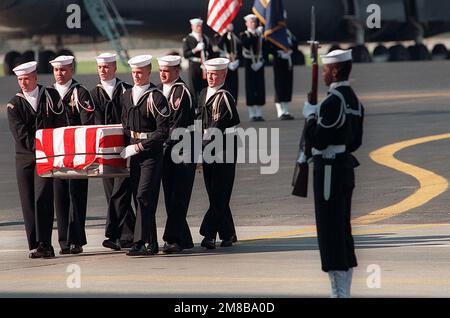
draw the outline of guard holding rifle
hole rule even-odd
[[[203,20],[198,18],[190,20],[192,32],[183,39],[183,54],[184,58],[189,60],[188,83],[190,90],[194,95],[196,101],[200,92],[200,91],[207,86],[206,77],[206,71],[202,63],[210,58],[213,53],[210,39],[205,35],[203,33]]]
[[[323,67],[323,79],[329,90],[327,98],[317,105],[306,102],[303,110],[303,114],[307,121],[305,129],[305,142],[311,146],[314,165],[314,198],[318,240],[323,271],[328,272],[332,289],[332,297],[350,297],[350,293],[353,268],[357,266],[354,244],[351,228],[351,200],[355,182],[354,169],[359,166],[357,159],[351,154],[360,147],[362,141],[364,109],[350,85],[349,78],[352,67],[352,51],[335,50],[322,57]]]

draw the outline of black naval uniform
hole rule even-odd
[[[56,90],[38,85],[39,95],[37,102],[37,111],[35,111],[25,98],[21,92],[11,99],[7,106],[7,112],[10,130],[14,138],[16,155],[16,174],[29,250],[37,249],[39,241],[51,246],[51,237],[53,225],[54,212],[53,199],[53,178],[42,178],[36,175],[35,134],[38,129],[53,128],[64,126],[64,117],[62,113],[59,96]],[[49,98],[53,107],[48,107]]]
[[[158,200],[160,188],[163,159],[163,144],[167,140],[169,132],[169,120],[170,110],[166,99],[161,91],[157,90],[156,85],[150,84],[150,87],[141,96],[136,105],[133,103],[132,88],[128,89],[122,96],[123,113],[122,114],[122,124],[124,128],[124,133],[129,139],[129,144],[138,144],[140,152],[130,158],[130,174],[132,191],[136,212],[136,222],[134,234],[134,242],[141,244],[150,243],[154,252],[157,252],[157,233],[155,216]],[[151,98],[153,98],[154,103],[151,103]]]
[[[171,157],[171,153],[174,146],[178,141],[171,140],[170,135],[173,130],[179,128],[187,128],[194,124],[195,109],[193,103],[191,94],[183,80],[180,77],[171,88],[167,98],[171,111],[169,122],[170,130],[169,137],[166,141],[164,147],[164,158],[162,178],[167,216],[167,220],[163,237],[164,241],[170,244],[176,243],[183,249],[188,249],[194,246],[190,230],[186,218],[192,192],[193,185],[195,177],[196,164],[192,162],[190,163],[174,163]],[[157,87],[162,91],[164,86],[161,84]]]
[[[351,201],[355,181],[354,170],[359,164],[357,160],[351,153],[358,149],[362,142],[364,109],[348,82],[333,84],[338,86],[330,91],[330,95],[321,103],[317,120],[313,119],[308,120],[306,130],[306,137],[313,147],[314,163],[314,189],[316,220],[319,245],[323,271],[346,271],[357,266],[350,221],[351,215]]]
[[[54,185],[56,214],[58,226],[59,244],[63,253],[68,253],[71,245],[82,246],[87,244],[85,229],[88,193],[88,179],[67,179],[55,178]],[[89,92],[86,88],[72,78],[72,83],[62,99],[63,105],[65,109],[66,122],[66,126],[94,125],[95,107]],[[78,97],[79,104],[75,105]]]
[[[298,51],[298,43],[294,35],[288,30],[287,32],[288,36],[289,48],[291,52],[288,59],[282,57],[283,50],[279,48],[272,44],[270,45],[270,49],[273,56],[274,84],[275,90],[275,103],[279,103],[290,102],[292,101],[294,61],[293,60],[294,53]]]
[[[241,60],[242,56],[242,46],[239,37],[232,32],[226,32],[219,38],[218,46],[221,52],[221,56],[228,58],[232,62],[237,60]],[[228,87],[229,91],[234,98],[237,105],[238,95],[238,68],[235,70],[228,69],[225,85]]]
[[[212,46],[210,40],[206,35],[202,35],[203,42],[205,46],[204,50],[194,54],[193,51],[199,42],[197,40],[192,33],[183,38],[183,54],[184,58],[189,60],[189,64],[188,79],[187,83],[190,90],[194,95],[196,101],[198,96],[202,89],[207,86],[207,81],[203,77],[202,63],[210,58],[213,53]]]
[[[113,241],[117,240],[129,242],[133,242],[134,228],[136,219],[131,204],[131,190],[129,177],[117,177],[115,178],[103,178],[103,182],[106,199],[108,204],[107,217],[105,232],[105,236]],[[91,90],[91,95],[95,105],[95,124],[101,125],[118,124],[122,124],[122,110],[121,97],[127,89],[131,88],[131,85],[116,78],[116,82],[111,99],[101,83]]]
[[[252,64],[259,62],[264,62],[264,58],[266,54],[266,46],[265,42],[261,36],[247,30],[240,35],[242,45],[242,52],[244,60],[245,68],[246,105],[248,106],[261,106],[265,105],[265,86],[264,65],[259,70],[255,71],[251,68]]]
[[[236,136],[233,149],[226,149],[225,142],[227,128],[232,128],[239,124],[240,120],[237,111],[235,102],[225,85],[207,100],[207,87],[200,94],[199,102],[200,114],[202,121],[203,133],[209,128],[217,128],[221,130],[223,134],[224,153],[232,151],[234,159],[232,162],[227,162],[225,153],[223,163],[211,163],[203,162],[203,171],[205,184],[208,195],[210,205],[204,217],[200,230],[200,234],[206,238],[214,241],[218,232],[220,240],[230,240],[236,233],[231,210],[229,205],[230,201],[235,177],[237,150]],[[203,144],[204,148],[212,141],[203,139]]]

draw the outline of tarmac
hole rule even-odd
[[[106,213],[106,202],[100,180],[90,180],[88,211],[88,244],[83,255],[63,256],[48,260],[28,260],[14,169],[14,151],[4,109],[0,113],[0,296],[63,297],[93,296],[100,297],[329,297],[329,284],[327,275],[321,271],[315,231],[314,207],[311,193],[306,200],[291,196],[291,180],[302,126],[301,107],[309,87],[310,67],[296,67],[294,97],[291,108],[296,121],[278,121],[273,103],[273,74],[271,68],[266,67],[267,105],[265,109],[266,123],[248,123],[245,105],[242,69],[240,79],[239,113],[243,127],[279,128],[279,171],[271,175],[260,175],[261,164],[239,164],[231,205],[240,242],[230,248],[219,248],[211,252],[200,248],[199,225],[208,205],[201,170],[197,174],[188,217],[196,247],[180,254],[133,258],[125,256],[123,252],[111,252],[101,247]],[[448,182],[450,175],[450,130],[450,79],[448,75],[449,61],[355,65],[351,81],[366,109],[364,145],[356,154],[362,166],[357,169],[357,181],[352,214],[359,265],[354,272],[353,297],[450,297],[450,216]],[[0,78],[0,105],[4,105],[18,91],[14,77]],[[157,214],[158,234],[162,235],[165,222],[165,210],[161,194]],[[98,79],[93,75],[81,75],[76,78],[91,88]],[[80,268],[81,288],[74,288],[72,271]],[[41,76],[42,83],[50,84],[51,76]],[[327,91],[321,84],[320,93],[323,98]],[[57,234],[53,233],[54,245],[57,251]],[[122,74],[121,79],[130,80],[128,74]]]

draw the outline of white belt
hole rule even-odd
[[[201,63],[202,63],[202,59],[197,57],[192,57],[188,59],[192,62]]]
[[[336,154],[344,153],[346,150],[346,145],[331,145],[326,148],[327,149],[322,150],[318,150],[314,148],[312,150],[312,154],[313,156],[320,155],[325,159],[334,159]]]
[[[130,131],[130,134],[132,138],[137,139],[149,139],[151,137],[152,133],[142,133],[138,132]]]

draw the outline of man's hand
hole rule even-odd
[[[204,42],[199,42],[196,46],[193,51],[198,52],[204,50],[205,46]]]
[[[308,102],[305,102],[304,105],[303,110],[303,114],[304,118],[308,120],[314,118],[317,114],[318,109],[317,105],[312,105]]]
[[[280,58],[288,60],[290,57],[292,53],[292,50],[290,50],[286,52],[282,51],[277,52],[279,53],[279,57],[282,57]]]
[[[256,28],[256,31],[257,35],[262,35],[264,31],[264,30],[263,26],[260,26]]]
[[[239,60],[235,60],[235,61],[229,63],[228,67],[231,71],[235,71],[239,66]]]
[[[137,145],[128,145],[130,146],[125,147],[120,154],[120,156],[124,159],[126,159],[137,154],[138,154]]]
[[[251,67],[255,72],[259,70],[264,65],[263,62],[259,61],[261,62],[253,63],[251,66]]]

